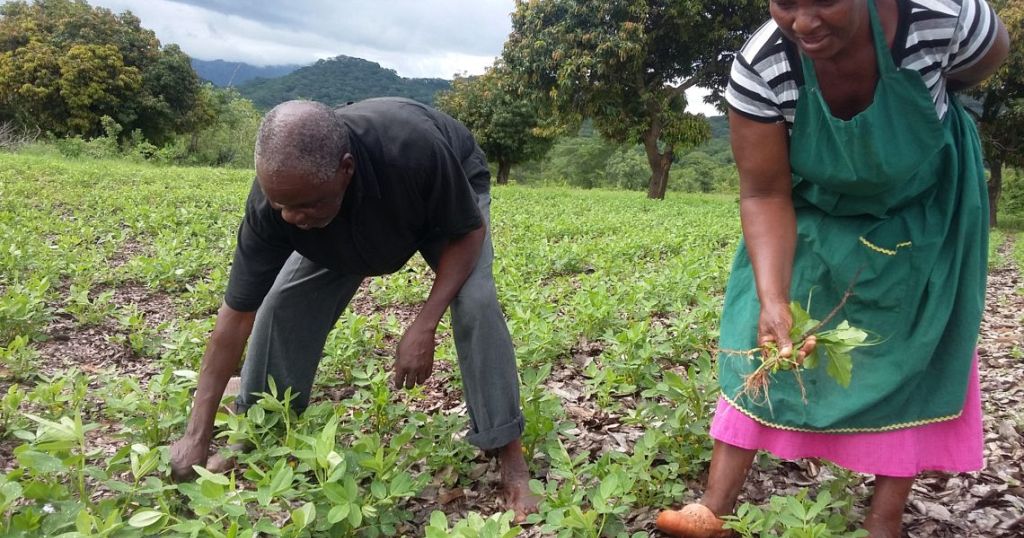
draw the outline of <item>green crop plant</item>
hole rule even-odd
[[[734,516],[726,516],[725,528],[733,530],[742,538],[778,537],[783,538],[862,538],[869,535],[864,529],[850,531],[843,511],[849,504],[844,500],[834,500],[832,495],[827,491],[820,491],[816,498],[811,498],[807,490],[802,490],[794,496],[772,496],[767,507],[763,509],[749,503],[744,503],[738,507]]]
[[[274,384],[244,413],[221,412],[216,416],[217,447],[238,443],[248,448],[224,475],[201,470],[195,482],[171,482],[168,445],[183,432],[204,349],[227,283],[234,244],[252,171],[156,166],[126,162],[0,154],[0,378],[0,458],[10,455],[0,474],[0,536],[441,536],[513,536],[520,531],[508,514],[482,513],[486,492],[447,504],[424,505],[438,486],[480,492],[495,491],[491,473],[478,474],[485,456],[463,439],[468,422],[448,319],[439,326],[438,367],[429,387],[396,391],[391,385],[393,346],[428,293],[434,275],[419,257],[399,274],[368,279],[355,306],[344,313],[328,340],[308,408],[296,415],[287,390]],[[491,221],[496,285],[519,360],[521,405],[526,421],[522,444],[543,505],[531,519],[543,535],[639,537],[651,523],[634,515],[653,506],[676,504],[706,469],[711,447],[706,428],[718,393],[708,350],[715,349],[723,291],[740,229],[735,199],[718,196],[674,195],[656,204],[633,192],[495,186]],[[631,433],[605,447],[588,444],[613,423]],[[569,407],[554,388],[580,395]],[[104,337],[124,346],[113,350]]]

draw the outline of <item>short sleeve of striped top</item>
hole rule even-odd
[[[997,16],[985,0],[897,0],[899,7],[899,22],[892,49],[894,60],[900,67],[918,71],[930,91],[938,117],[943,118],[948,106],[945,77],[970,67],[983,57],[995,41]],[[754,33],[735,57],[725,95],[726,100],[732,110],[748,118],[764,123],[793,122],[799,89],[803,82],[797,45],[785,38],[774,21],[769,20]]]

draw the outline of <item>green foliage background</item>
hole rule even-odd
[[[23,1],[8,2],[0,6],[0,121],[11,121],[23,127],[40,129],[58,136],[76,136],[91,137],[104,134],[101,117],[112,117],[128,134],[138,128],[150,142],[161,144],[172,135],[193,128],[190,114],[196,102],[199,83],[186,55],[175,45],[162,47],[152,31],[142,28],[139,19],[130,13],[116,14],[107,9],[90,7],[84,0],[49,0],[30,4]]]

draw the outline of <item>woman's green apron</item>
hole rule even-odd
[[[809,308],[812,318],[823,319],[852,284],[853,294],[829,326],[845,319],[882,342],[854,350],[852,383],[845,389],[826,375],[824,363],[802,374],[806,403],[791,371],[773,375],[768,390],[770,405],[742,394],[743,378],[756,368],[756,358],[725,352],[719,354],[719,377],[725,399],[762,424],[788,429],[830,432],[882,431],[954,419],[961,413],[983,308],[986,273],[988,207],[980,144],[976,127],[953,96],[944,120],[938,119],[930,93],[917,72],[896,67],[883,34],[874,3],[868,2],[880,77],[872,105],[849,121],[834,118],[821,94],[812,61],[802,58],[805,83],[800,92],[790,141],[794,204],[797,218],[797,243],[790,297]],[[745,246],[740,244],[726,293],[720,341],[722,350],[754,349],[760,308],[752,269]]]

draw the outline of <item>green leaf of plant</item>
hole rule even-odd
[[[315,504],[308,502],[301,507],[292,511],[291,514],[291,519],[298,529],[302,529],[315,520],[316,511]]]
[[[164,517],[164,514],[158,511],[152,510],[141,510],[134,513],[127,523],[131,526],[137,528],[143,528],[148,527],[154,524]]]
[[[805,357],[803,364],[803,368],[808,369],[814,369],[818,367],[820,361],[820,357],[819,350],[821,346],[819,344],[810,354]]]
[[[797,302],[793,301],[790,305],[791,314],[793,318],[793,324],[790,333],[790,338],[795,340],[814,327],[818,322],[812,319],[807,311]]]
[[[430,526],[438,529],[448,531],[448,523],[446,515],[442,512],[436,510],[431,513],[430,520]]]
[[[361,525],[363,517],[361,508],[359,505],[353,504],[350,512],[348,516],[348,520],[351,527],[357,528]]]
[[[75,522],[75,527],[79,533],[86,536],[91,534],[94,524],[95,519],[86,508],[82,508],[77,515]]]
[[[333,525],[343,520],[348,516],[351,509],[350,505],[347,502],[342,504],[337,504],[330,509],[326,520]]]
[[[387,496],[387,488],[386,484],[375,479],[371,484],[370,489],[373,496],[378,499],[385,499]]]
[[[207,481],[217,485],[226,486],[230,484],[230,480],[227,476],[220,474],[211,472],[200,466],[196,465],[192,467],[200,476],[197,482]]]
[[[832,345],[826,345],[825,348],[828,359],[826,373],[836,381],[841,386],[845,388],[849,387],[852,377],[852,359],[849,353],[834,349]]]
[[[286,491],[291,487],[294,477],[294,473],[291,468],[291,467],[285,464],[280,466],[274,475],[271,481],[270,488],[272,495],[276,496]]]

